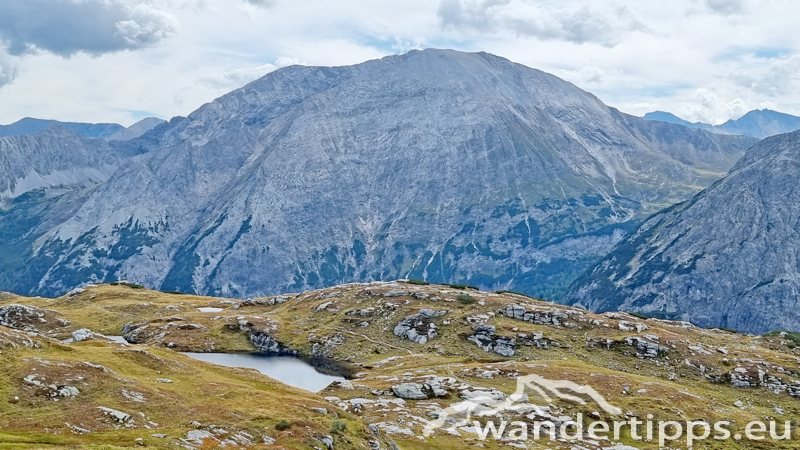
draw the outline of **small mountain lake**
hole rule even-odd
[[[343,377],[324,374],[319,372],[311,365],[301,359],[290,357],[253,354],[199,353],[183,353],[186,355],[196,359],[228,367],[237,367],[255,369],[263,374],[289,385],[316,393],[326,387],[334,381],[346,379]]]

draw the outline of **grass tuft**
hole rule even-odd
[[[461,304],[466,305],[470,305],[475,303],[476,299],[472,296],[468,294],[461,294],[457,296],[457,299]]]

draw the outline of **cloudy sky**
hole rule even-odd
[[[131,123],[150,115],[166,118],[190,113],[200,105],[273,70],[291,64],[346,65],[414,49],[431,47],[490,52],[554,74],[598,95],[605,103],[637,116],[655,109],[670,111],[688,120],[720,123],[755,108],[769,108],[800,115],[800,9],[795,0],[673,0],[667,1],[473,0],[0,0],[0,124],[6,124],[27,116],[72,121]]]

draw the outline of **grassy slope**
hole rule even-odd
[[[237,301],[167,294],[120,286],[100,286],[75,296],[55,299],[0,297],[0,305],[18,302],[56,311],[41,328],[56,338],[65,338],[78,327],[112,335],[120,334],[124,323],[151,321],[155,328],[169,323],[196,324],[202,328],[171,326],[151,335],[146,347],[112,344],[99,340],[67,345],[40,337],[41,348],[2,349],[0,399],[19,397],[18,403],[1,402],[0,409],[0,448],[43,448],[102,445],[131,446],[141,436],[146,444],[160,448],[178,445],[176,438],[185,437],[193,422],[279,438],[276,445],[294,448],[320,447],[313,437],[329,433],[334,415],[324,416],[309,409],[314,406],[335,410],[348,429],[336,438],[336,448],[364,447],[369,423],[393,424],[411,429],[416,436],[390,435],[401,448],[463,448],[465,440],[438,432],[426,440],[420,437],[424,420],[435,406],[443,408],[459,400],[455,391],[443,399],[409,401],[403,406],[371,404],[358,411],[347,399],[393,400],[390,386],[432,374],[454,377],[461,383],[514,392],[516,375],[537,374],[552,380],[568,380],[591,385],[615,405],[641,418],[654,413],[657,420],[732,419],[738,424],[775,417],[779,420],[800,420],[800,400],[762,388],[733,388],[728,382],[712,383],[695,367],[704,366],[706,376],[722,376],[740,366],[756,372],[761,367],[745,361],[761,361],[800,373],[798,352],[789,338],[746,336],[627,316],[600,316],[515,295],[468,291],[478,302],[465,306],[455,299],[465,291],[443,287],[392,283],[342,286],[291,296],[283,304],[240,306]],[[273,335],[285,345],[310,355],[314,346],[336,360],[350,362],[359,372],[353,388],[331,387],[316,395],[282,385],[252,371],[222,368],[191,360],[173,350],[253,351],[246,333],[235,326],[240,322],[275,327]],[[518,345],[513,359],[485,352],[467,339],[476,320],[497,326],[498,335],[541,332],[551,345],[548,350]],[[439,336],[422,345],[398,338],[391,331],[398,321],[422,308],[451,311],[434,321],[440,326]],[[569,326],[534,325],[495,313],[512,303],[523,303],[530,309],[569,311]],[[59,385],[72,383],[82,391],[76,398],[55,400],[27,385],[22,379],[34,372]],[[669,354],[656,359],[636,358],[634,348],[620,344],[625,336],[657,335]],[[117,427],[96,411],[98,405],[125,411],[133,415],[135,428]],[[706,441],[707,448],[792,448],[793,443],[719,443]],[[567,415],[593,412],[597,407],[558,403],[558,407]],[[641,333],[620,331],[619,320],[644,324],[649,328]],[[82,436],[68,431],[65,421],[94,431]],[[373,316],[359,317],[345,313],[369,307],[376,308]],[[273,429],[278,420],[288,420],[296,424],[284,433]],[[145,404],[127,399],[122,390],[144,394]],[[203,313],[196,309],[205,306],[222,307],[223,312]],[[105,373],[82,362],[101,364],[112,372]],[[70,320],[69,326],[49,326],[59,318]],[[384,296],[386,292],[399,290],[414,295]],[[628,439],[627,443],[643,449],[653,447]],[[154,433],[168,434],[168,439],[151,438]],[[156,378],[170,378],[174,383],[157,383]],[[696,351],[698,344],[709,350],[707,355]],[[767,370],[772,375],[781,375],[785,382],[794,378]],[[742,400],[745,410],[732,406]],[[775,407],[783,409],[785,415],[777,416]],[[331,403],[322,397],[339,397]],[[484,372],[496,371],[489,379]]]

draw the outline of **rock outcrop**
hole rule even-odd
[[[17,304],[12,304],[0,307],[0,325],[19,330],[25,331],[38,332],[37,326],[48,323],[45,317],[45,312],[40,308],[33,306],[28,306]]]
[[[392,391],[398,398],[413,400],[422,400],[437,397],[446,397],[448,394],[447,386],[448,381],[456,381],[438,377],[434,377],[421,383],[408,383],[392,386]]]
[[[440,317],[448,313],[448,311],[436,311],[429,309],[421,309],[418,313],[404,318],[394,327],[393,332],[396,336],[421,344],[426,344],[429,340],[433,339],[437,336],[439,327],[432,319]]]
[[[518,304],[514,305],[509,305],[501,312],[508,317],[536,324],[545,325],[551,325],[560,326],[564,320],[569,318],[569,316],[563,312],[556,309],[541,311],[527,311],[524,306]]]
[[[492,351],[502,356],[511,357],[515,355],[516,339],[514,338],[500,336],[496,335],[496,327],[489,325],[477,325],[473,327],[475,334],[468,337],[469,341],[473,342],[487,352]]]

